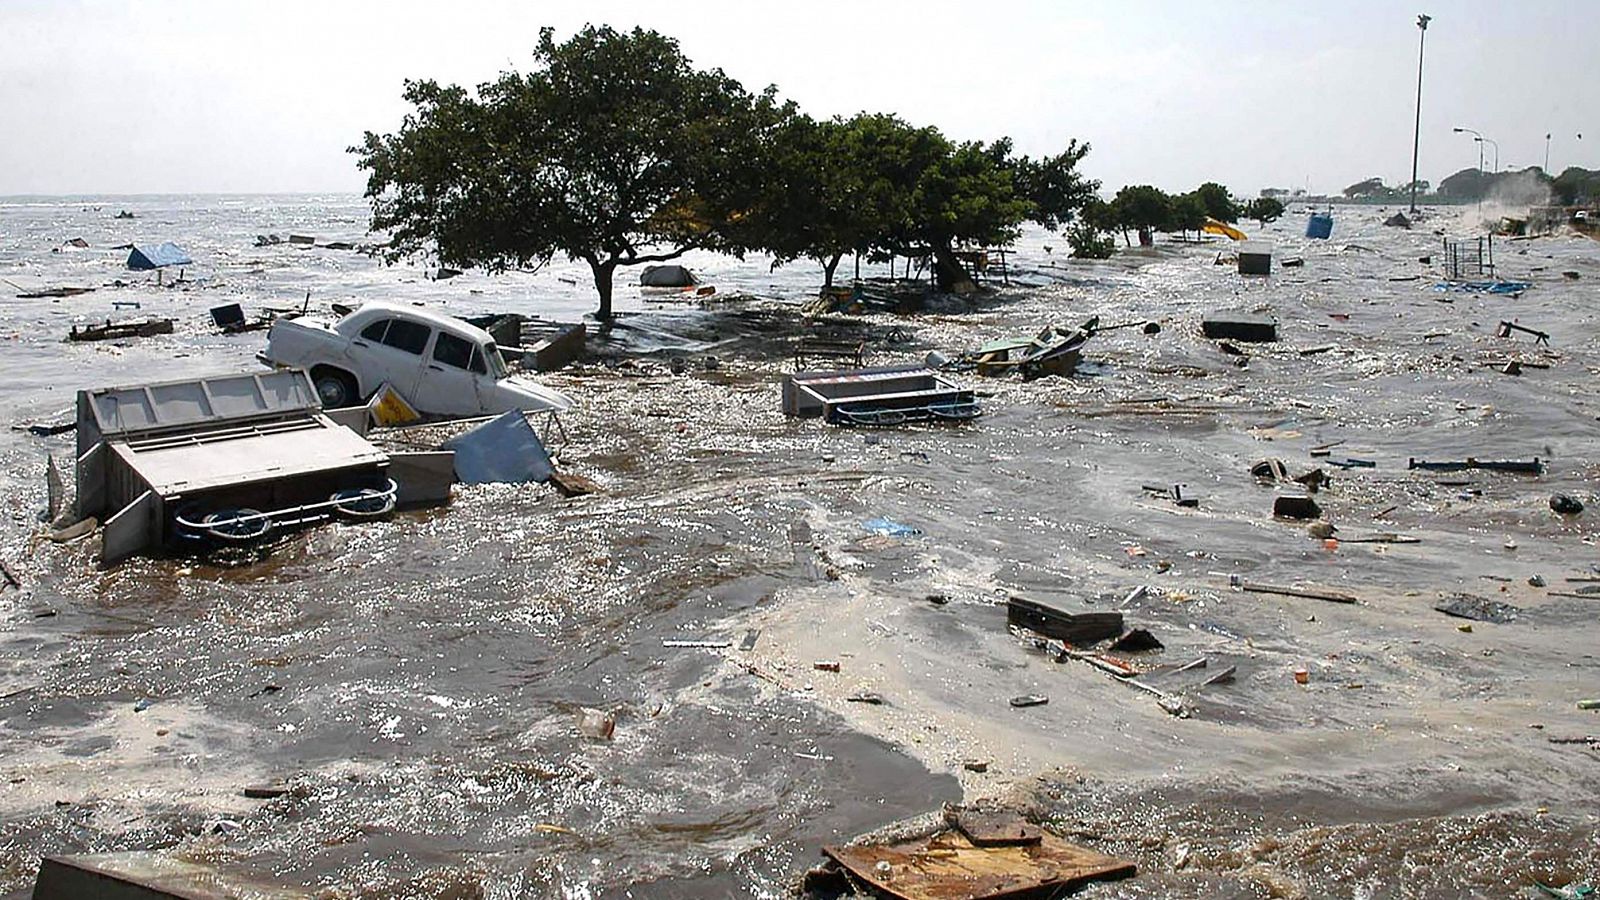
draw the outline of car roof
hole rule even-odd
[[[364,323],[384,316],[400,316],[422,322],[436,329],[444,330],[480,343],[493,343],[493,338],[486,331],[458,318],[418,307],[386,301],[369,301],[346,317]]]

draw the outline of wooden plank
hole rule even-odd
[[[1001,900],[1031,896],[1061,896],[1093,881],[1131,877],[1136,871],[1135,863],[1101,854],[1044,833],[1038,843],[995,847],[978,847],[959,831],[952,830],[895,844],[823,847],[823,851],[857,878],[889,896],[906,900]]]
[[[1257,583],[1247,582],[1241,585],[1242,590],[1249,592],[1279,595],[1320,600],[1331,602],[1353,604],[1359,601],[1353,596],[1325,590],[1276,586]]]

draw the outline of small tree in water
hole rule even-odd
[[[444,265],[503,270],[541,266],[557,254],[589,264],[599,299],[598,318],[611,318],[613,276],[617,267],[670,260],[696,248],[740,254],[749,247],[734,226],[759,186],[763,143],[791,111],[776,104],[772,89],[754,97],[721,72],[696,70],[671,38],[640,28],[626,33],[590,26],[558,45],[550,28],[543,29],[534,55],[539,67],[526,75],[509,71],[472,94],[457,86],[442,87],[433,81],[407,81],[404,97],[416,107],[394,135],[367,133],[361,146],[350,148],[369,175],[366,193],[373,207],[372,229],[393,231],[389,261],[432,249]]]
[[[1262,227],[1282,216],[1285,208],[1281,201],[1273,197],[1261,197],[1250,202],[1244,210],[1244,216],[1259,222]]]

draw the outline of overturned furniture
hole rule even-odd
[[[1072,375],[1082,357],[1082,348],[1098,327],[1098,316],[1074,328],[1055,326],[1048,327],[1032,338],[1023,337],[1002,339],[985,344],[972,354],[979,375],[994,376],[1020,372],[1025,379],[1030,380],[1045,375]]]
[[[388,454],[324,413],[307,372],[295,368],[260,374],[239,374],[155,384],[79,391],[77,405],[77,516],[104,520],[101,559],[106,564],[165,546],[237,544],[262,540],[275,531],[338,518],[358,520],[384,515],[398,504],[447,501],[451,479],[448,465],[439,465],[438,454]],[[366,409],[360,409],[355,427],[364,430]]]
[[[982,412],[973,390],[960,387],[941,374],[918,364],[848,370],[801,372],[785,378],[783,384],[783,410],[787,416],[820,417],[833,424],[850,425],[896,425],[911,421],[963,421],[975,418]]]

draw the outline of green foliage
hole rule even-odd
[[[1256,220],[1263,226],[1281,217],[1285,211],[1284,204],[1275,197],[1268,197],[1264,196],[1250,202],[1243,210],[1243,216],[1249,219]]]
[[[971,282],[954,248],[1010,243],[1029,219],[1052,229],[1068,223],[1098,187],[1075,168],[1090,148],[1073,141],[1059,154],[1038,159],[1013,156],[1011,141],[953,143],[933,128],[916,128],[892,116],[868,115],[818,122],[777,101],[773,87],[755,96],[721,72],[696,70],[672,39],[651,31],[588,26],[562,44],[542,29],[530,73],[508,72],[474,92],[429,81],[406,82],[405,98],[415,107],[393,135],[368,134],[353,151],[367,175],[373,228],[392,233],[390,260],[431,251],[446,265],[501,270],[542,265],[557,255],[589,263],[600,300],[599,317],[610,317],[613,273],[617,267],[672,259],[694,248],[741,255],[749,249],[770,250],[778,264],[809,257],[822,264],[829,283],[841,256],[851,252],[932,255],[942,289]]]
[[[1569,206],[1590,203],[1600,199],[1600,171],[1583,169],[1579,167],[1569,167],[1552,181],[1552,190],[1558,203]]]
[[[1172,198],[1169,227],[1183,232],[1192,231],[1199,232],[1204,226],[1208,211],[1204,202],[1198,193],[1192,192]]]
[[[1205,215],[1226,223],[1233,223],[1238,221],[1240,214],[1239,208],[1230,195],[1227,188],[1215,182],[1207,182],[1198,187],[1193,193],[1200,201],[1205,211]]]
[[[779,128],[767,157],[767,185],[745,223],[750,243],[770,250],[778,266],[800,258],[810,258],[824,266],[825,283],[830,285],[837,262],[847,253],[869,253],[885,244],[890,236],[910,232],[915,218],[912,201],[920,177],[951,149],[949,143],[933,128],[915,128],[894,116],[861,114],[847,120],[818,121],[796,115]]]
[[[1112,205],[1096,197],[1090,197],[1080,210],[1077,220],[1064,232],[1074,257],[1088,259],[1109,259],[1114,253],[1115,245],[1110,233],[1118,229],[1116,213]]]
[[[1172,197],[1152,185],[1130,185],[1120,189],[1113,199],[1111,205],[1119,228],[1155,231],[1167,228],[1172,219]]]
[[[394,135],[368,134],[354,152],[369,176],[366,194],[373,206],[372,229],[392,231],[392,258],[432,250],[445,265],[499,270],[541,265],[557,254],[589,263],[600,298],[599,316],[610,317],[612,274],[617,266],[672,259],[691,249],[704,248],[739,254],[750,246],[734,226],[760,183],[764,144],[792,110],[776,104],[771,90],[754,97],[720,71],[695,70],[672,39],[642,28],[624,33],[590,25],[561,45],[543,28],[535,54],[537,68],[526,75],[508,71],[473,95],[460,87],[408,81],[404,98],[415,107]]]
[[[1074,257],[1085,259],[1106,259],[1112,257],[1115,251],[1114,239],[1107,233],[1091,225],[1086,221],[1080,220],[1067,229],[1066,236]]]
[[[1090,150],[1090,145],[1071,140],[1061,153],[1035,161],[1025,156],[1011,164],[1016,192],[1031,204],[1027,219],[1051,230],[1056,230],[1072,221],[1074,214],[1092,203],[1100,203],[1094,192],[1099,188],[1098,182],[1084,179],[1076,167]]]

